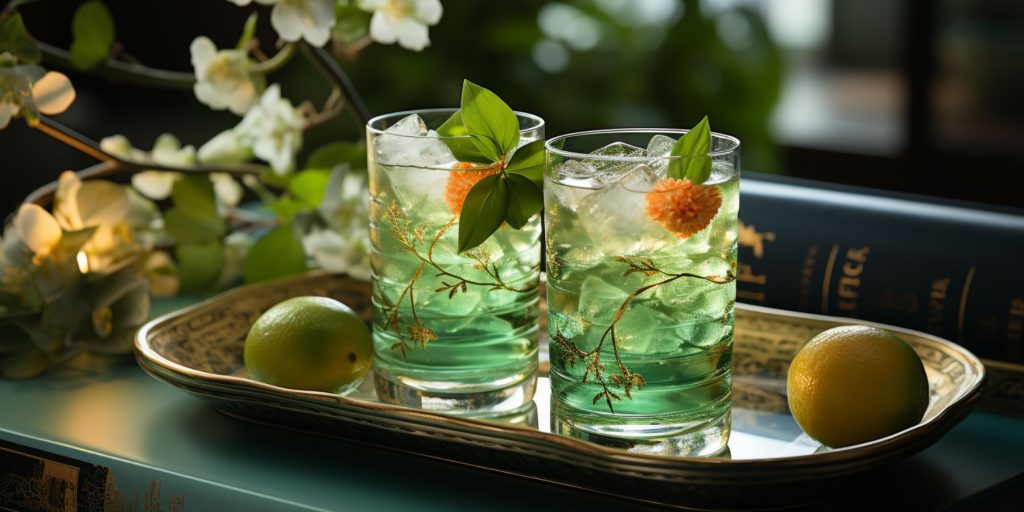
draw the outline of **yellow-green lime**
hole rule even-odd
[[[262,314],[252,326],[245,341],[244,362],[251,377],[260,381],[287,388],[343,393],[356,387],[371,368],[373,357],[372,340],[368,329],[361,319],[348,307],[340,302],[326,297],[305,296],[289,299],[275,305]]]
[[[922,419],[929,402],[928,382],[924,367],[918,355],[904,340],[882,329],[858,324],[829,329],[815,336],[800,350],[791,363],[787,378],[788,403],[797,422],[808,435],[830,447],[843,447],[879,439],[915,425]]]

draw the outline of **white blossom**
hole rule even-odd
[[[82,249],[88,260],[87,268],[93,271],[101,271],[138,252],[139,248],[136,243],[128,221],[130,206],[129,198],[125,188],[112,182],[101,180],[91,180],[84,183],[74,172],[66,171],[59,177],[57,190],[54,197],[53,216],[64,231],[77,231],[88,228],[95,228],[94,232]]]
[[[241,144],[250,148],[255,156],[269,163],[275,172],[280,175],[285,175],[294,169],[296,152],[301,148],[303,131],[305,120],[299,111],[286,99],[281,97],[279,86],[275,83],[265,91],[259,102],[253,106],[234,130]]]
[[[166,133],[159,136],[148,156],[149,161],[165,165],[188,166],[195,163],[195,148],[190,145],[182,147],[179,140],[171,134]],[[132,175],[132,185],[141,193],[150,199],[161,200],[170,197],[175,182],[181,177],[181,173],[164,171],[143,171]]]
[[[47,72],[41,67],[30,65],[20,65],[18,66],[0,66],[0,129],[5,128],[13,117],[21,115],[30,123],[37,122],[39,113],[50,115],[58,114],[66,110],[75,99],[75,91],[66,75],[54,71]]]
[[[397,41],[400,46],[411,50],[420,51],[430,44],[427,27],[435,25],[440,21],[443,10],[439,0],[359,0],[358,5],[361,9],[374,13],[370,23],[370,35],[375,41],[385,44],[391,44]]]
[[[255,0],[258,4],[273,5],[271,16],[271,24],[283,40],[292,42],[304,39],[311,44],[317,46],[322,46],[328,41],[331,29],[335,23],[334,0]],[[254,0],[228,0],[240,6],[248,5]]]
[[[100,145],[107,152],[138,163],[151,162],[166,165],[185,167],[195,164],[197,160],[197,152],[193,145],[182,146],[179,140],[172,134],[166,133],[158,137],[151,151],[147,152],[134,148],[126,137],[122,135],[109,136],[101,140]],[[180,172],[147,170],[132,175],[132,186],[145,197],[155,200],[161,200],[170,198],[175,182],[183,176]],[[229,175],[224,173],[210,173],[210,179],[213,183],[218,202],[222,206],[236,206],[241,199],[243,192],[241,185]]]
[[[348,172],[347,168],[339,166],[333,172],[319,212],[325,222],[326,226],[313,226],[302,238],[302,244],[306,253],[313,256],[319,266],[327,271],[347,274],[357,279],[370,280],[370,249],[368,215],[368,196],[366,176],[362,173]]]
[[[200,162],[214,164],[233,164],[245,162],[253,158],[252,148],[243,143],[235,129],[229,129],[220,133],[201,146],[197,153],[197,157]]]
[[[225,206],[236,206],[241,200],[244,194],[244,190],[240,184],[230,175],[225,173],[211,173],[210,178],[213,183],[215,193],[219,204]]]
[[[45,257],[53,251],[62,238],[62,229],[57,220],[48,212],[37,204],[25,203],[20,206],[13,222],[14,233],[35,257]]]
[[[212,41],[203,35],[193,40],[190,46],[191,60],[196,76],[196,82],[193,88],[198,100],[216,110],[228,109],[238,115],[244,115],[257,99],[260,90],[263,86],[263,76],[251,72],[251,62],[243,50],[229,49],[218,50]]]

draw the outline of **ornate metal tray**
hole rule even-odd
[[[379,403],[369,383],[347,396],[280,388],[245,378],[242,343],[250,325],[265,309],[286,298],[301,295],[324,295],[338,298],[369,319],[369,285],[346,277],[320,274],[234,289],[207,301],[149,322],[136,336],[136,355],[141,366],[151,375],[210,401],[219,411],[244,420],[334,437],[629,499],[685,508],[785,507],[832,498],[870,470],[900,460],[931,445],[966,415],[980,393],[985,369],[974,355],[954,344],[923,333],[885,326],[909,341],[924,361],[931,385],[931,403],[922,423],[881,440],[841,449],[827,449],[805,435],[790,416],[785,395],[785,378],[789,362],[802,343],[823,329],[852,320],[737,305],[734,354],[733,428],[728,453],[718,458],[688,458],[639,454],[548,433],[548,379],[542,376],[534,402],[514,415],[489,419],[467,419]]]

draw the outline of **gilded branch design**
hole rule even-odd
[[[625,314],[631,302],[643,293],[682,278],[690,278],[703,280],[717,284],[728,284],[736,279],[731,270],[725,277],[715,276],[703,276],[691,273],[672,273],[662,270],[650,258],[637,259],[617,256],[617,260],[629,266],[622,275],[641,274],[647,277],[664,276],[661,280],[641,286],[629,294],[619,307],[609,325],[604,331],[596,346],[588,351],[581,350],[574,341],[566,337],[557,329],[553,340],[562,350],[561,361],[573,368],[578,361],[587,365],[581,380],[584,385],[591,376],[601,385],[602,390],[593,397],[594,404],[604,398],[610,411],[614,413],[613,401],[622,401],[622,396],[611,388],[620,389],[622,395],[631,400],[633,388],[642,389],[646,383],[643,376],[630,370],[622,360],[620,355],[616,329],[618,323]],[[606,368],[601,362],[602,347],[610,340],[617,373],[607,375]]]
[[[435,249],[449,229],[456,225],[458,217],[453,217],[427,242],[426,233],[423,227],[413,227],[411,221],[405,218],[397,203],[393,201],[385,213],[392,235],[402,246],[404,250],[410,253],[420,260],[420,265],[393,305],[384,304],[386,324],[398,333],[399,341],[390,347],[401,351],[404,359],[411,346],[406,342],[399,316],[400,305],[407,297],[413,325],[405,326],[405,331],[411,340],[423,350],[427,343],[437,338],[436,334],[421,322],[416,311],[414,289],[422,274],[428,267],[436,272],[435,276],[441,278],[441,286],[435,289],[433,293],[446,293],[450,300],[458,293],[467,293],[469,285],[486,287],[490,290],[504,290],[519,293],[534,291],[539,285],[539,279],[518,287],[508,283],[503,278],[498,264],[487,250],[480,247],[467,251],[464,255],[474,261],[472,267],[485,273],[491,280],[476,280],[457,275],[434,260]],[[427,243],[425,251],[420,247]]]

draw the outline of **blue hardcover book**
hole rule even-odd
[[[1024,360],[1024,211],[1000,209],[817,182],[748,173],[741,182],[741,231],[739,239],[738,301],[779,308],[863,319],[921,330],[959,343],[983,358],[1019,363]]]

